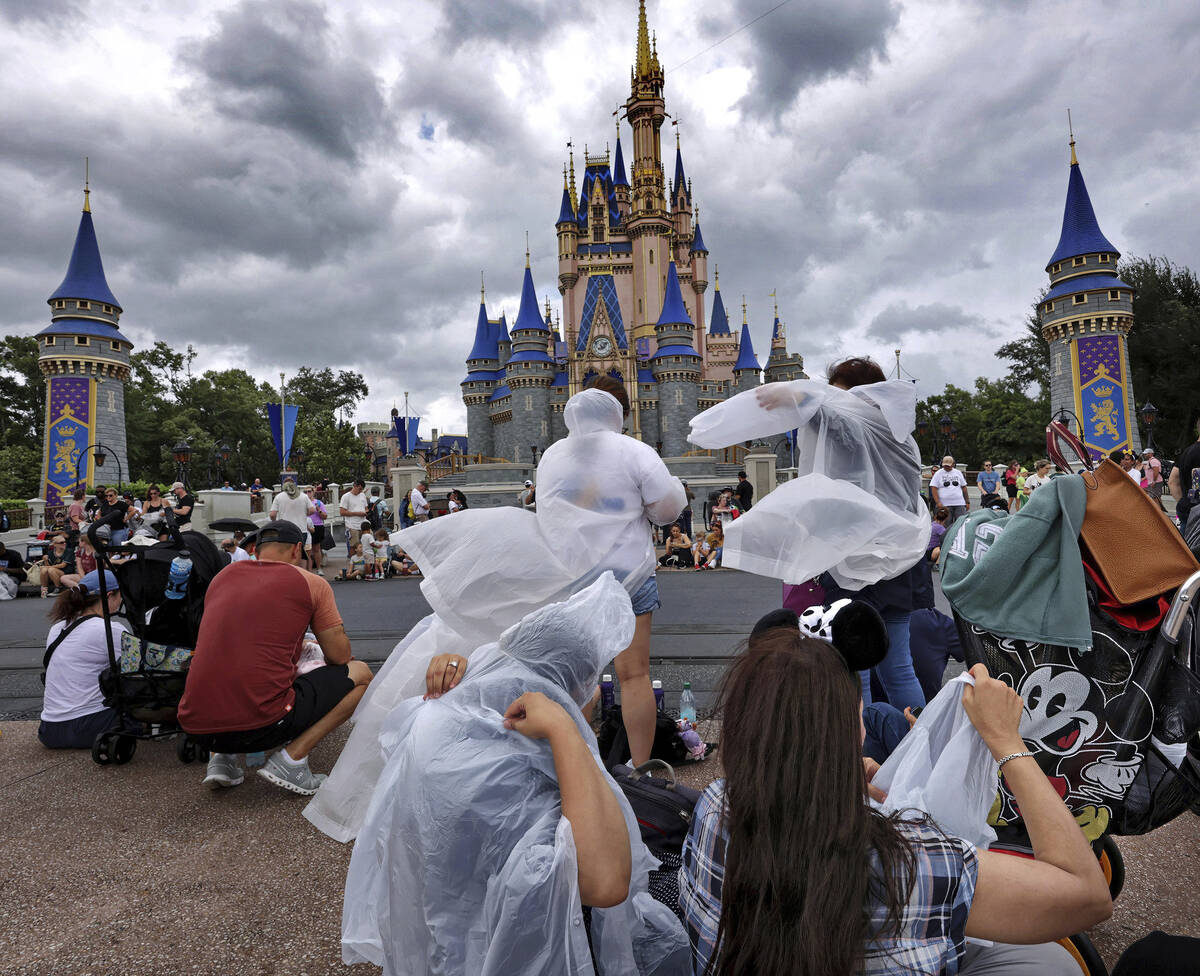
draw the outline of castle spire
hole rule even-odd
[[[569,140],[568,144],[569,152],[569,189],[572,201],[577,200],[575,177],[573,159],[573,145]]]
[[[570,223],[576,221],[576,214],[574,208],[574,204],[569,187],[566,164],[564,167],[564,184],[559,216],[556,223],[560,224],[565,223]]]
[[[739,351],[738,358],[733,368],[735,372],[742,370],[751,370],[757,373],[761,368],[753,346],[748,324],[745,320],[745,313],[739,341]]]
[[[1070,109],[1068,108],[1068,113],[1069,143],[1071,154],[1070,164],[1074,166],[1078,164],[1075,148],[1076,145],[1073,133],[1073,127]]]
[[[91,213],[90,200],[89,175],[89,157],[85,156],[85,177],[84,198],[83,213]]]
[[[648,26],[645,7],[645,0],[639,0],[639,12],[635,72],[635,77],[639,79],[647,77],[651,71],[651,52]]]
[[[94,227],[90,204],[90,189],[85,176],[85,197],[83,210],[66,275],[48,301],[53,302],[58,299],[82,299],[112,305],[120,309],[120,305],[107,284]]]
[[[1058,244],[1046,267],[1047,271],[1053,266],[1067,259],[1095,253],[1119,255],[1117,250],[1104,235],[1099,227],[1074,149],[1074,139],[1072,133],[1071,142],[1072,158],[1061,232]]]
[[[614,186],[628,186],[620,136],[620,125],[618,120],[617,125],[617,135],[613,168],[613,180]]]
[[[719,287],[718,280],[713,300],[711,321],[708,336],[727,336],[731,335],[727,314]]]

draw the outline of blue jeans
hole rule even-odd
[[[124,544],[129,537],[129,532],[128,528],[121,528],[119,529],[113,529],[111,535],[110,544],[114,546]]]
[[[653,573],[631,596],[632,609],[636,617],[651,613],[661,607],[661,603],[655,575]]]
[[[863,745],[863,754],[882,764],[892,753],[909,730],[908,723],[902,711],[887,703],[877,702],[863,706],[863,722],[865,733]]]
[[[882,613],[889,640],[889,649],[885,658],[874,669],[890,703],[902,711],[904,707],[917,707],[926,705],[926,698],[914,671],[910,649],[909,632],[909,619],[911,611],[888,610]],[[870,671],[859,671],[862,683],[864,707],[871,704]]]

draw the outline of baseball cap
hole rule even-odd
[[[256,541],[257,546],[273,543],[280,543],[292,545],[305,543],[307,534],[291,522],[281,520],[267,524],[258,530]]]
[[[530,480],[525,480],[524,482],[524,486],[527,487],[532,487],[534,483]]]
[[[170,490],[182,489],[186,486],[181,482],[176,480],[172,485]]]
[[[1147,448],[1142,451],[1143,456],[1149,455],[1153,455],[1154,452],[1153,449]]]
[[[100,570],[93,570],[82,578],[78,585],[83,588],[88,595],[99,592],[100,586]],[[103,570],[105,590],[112,591],[118,590],[119,586],[115,576],[111,571]]]

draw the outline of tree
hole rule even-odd
[[[1045,341],[1035,312],[1027,318],[1024,334],[1000,347],[996,352],[997,357],[1010,362],[1008,379],[1020,389],[1027,392],[1036,387],[1037,398],[1045,398],[1048,410],[1050,385],[1050,361],[1049,344]]]
[[[11,445],[39,450],[45,409],[45,381],[38,366],[39,347],[36,338],[10,335],[0,339],[0,446]],[[33,479],[35,484],[40,472]]]

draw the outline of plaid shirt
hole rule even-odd
[[[957,976],[964,948],[965,924],[973,897],[978,869],[975,847],[964,840],[948,837],[932,825],[901,823],[900,828],[916,854],[917,876],[897,932],[882,939],[868,939],[860,972],[864,976],[888,976],[897,973]],[[691,942],[695,976],[703,974],[714,951],[720,915],[727,835],[722,827],[723,779],[706,788],[695,808],[691,829],[683,849],[683,864],[679,873],[680,899]],[[884,908],[872,904],[870,932],[877,932],[884,923]]]

